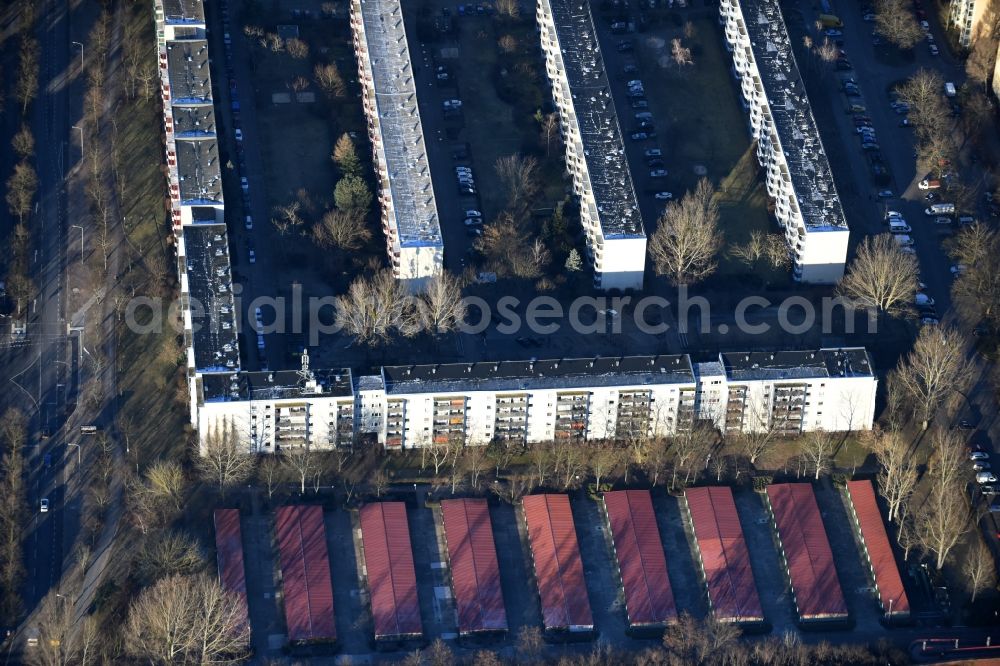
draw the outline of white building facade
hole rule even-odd
[[[793,264],[793,277],[802,283],[834,284],[843,276],[847,254],[849,231],[830,168],[792,50],[790,41],[777,0],[720,0],[720,18],[748,112],[751,135],[757,142],[757,160],[766,172],[767,193],[774,201],[776,218],[784,230]]]
[[[452,442],[479,446],[498,440],[515,446],[554,440],[578,441],[617,440],[674,435],[704,423],[725,433],[767,431],[788,436],[816,430],[841,431],[870,429],[873,424],[877,381],[864,348],[785,352],[723,353],[716,361],[693,363],[688,355],[519,361],[383,367],[379,375],[353,377],[349,370],[308,373],[234,373],[214,376],[204,384],[197,425],[203,441],[229,428],[249,451],[268,452],[299,445],[325,449],[351,445],[364,436],[394,451]]]
[[[443,243],[428,159],[417,100],[417,93],[400,0],[352,0],[350,7],[351,24],[369,136],[373,149],[373,159],[379,183],[378,194],[383,231],[386,237],[388,256],[394,275],[417,289],[443,271]]]
[[[633,182],[625,154],[622,136],[588,3],[581,3],[570,0],[538,0],[537,17],[547,73],[560,119],[560,128],[565,147],[567,170],[572,177],[574,192],[579,199],[581,222],[586,235],[588,256],[593,266],[595,287],[606,290],[642,289],[646,254],[646,240]]]

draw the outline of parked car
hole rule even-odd
[[[639,110],[644,109],[648,109],[648,101],[643,99],[636,99],[631,102],[631,108]]]
[[[898,234],[893,236],[898,245],[903,246],[913,246],[915,243],[913,239],[909,236],[904,234]]]
[[[984,451],[974,451],[970,453],[969,459],[972,461],[981,461],[989,459],[989,454]]]
[[[892,198],[896,195],[890,190],[882,190],[878,192],[878,197],[883,198]]]
[[[950,267],[950,271],[953,276],[961,275],[965,273],[967,268],[964,264],[957,264]]]
[[[934,306],[936,302],[932,297],[924,293],[919,293],[915,294],[914,303],[919,306]]]
[[[49,500],[46,498],[42,498],[40,501],[40,513],[44,513],[49,511]]]
[[[243,134],[241,129],[237,128],[234,133],[235,135],[236,141],[241,142],[242,142],[243,138]]]
[[[657,157],[662,157],[662,150],[658,148],[651,148],[644,151],[644,156],[648,158]]]
[[[256,259],[255,252],[252,248],[248,252],[249,263],[254,264],[255,264]]]
[[[993,496],[997,494],[997,491],[995,487],[990,485],[980,485],[979,488],[979,492],[984,496]]]
[[[649,174],[650,178],[661,178],[665,177],[669,174],[666,169],[652,169]]]
[[[630,52],[634,50],[634,45],[632,41],[628,40],[623,40],[618,42],[617,47],[617,52],[623,53]]]
[[[630,136],[631,140],[636,141],[642,141],[650,139],[655,137],[655,133],[637,131],[631,133]]]
[[[983,471],[976,473],[975,478],[978,484],[991,484],[997,482],[997,477],[992,472],[986,471]]]
[[[673,200],[673,193],[666,191],[662,191],[654,193],[654,198],[657,200]]]
[[[990,470],[991,466],[989,462],[983,461],[977,461],[973,463],[972,467],[974,471],[979,472]]]
[[[253,229],[253,225],[252,216],[246,214],[245,219],[245,229],[247,230],[251,230]]]
[[[651,168],[665,168],[665,163],[662,158],[650,158],[645,161],[647,161],[647,166]]]
[[[933,43],[930,43],[928,47],[929,52],[932,56],[936,56],[939,55],[939,49],[937,45]]]
[[[465,226],[469,227],[473,227],[478,226],[483,224],[482,218],[466,218],[464,221]]]
[[[922,190],[931,190],[940,188],[941,184],[940,180],[934,179],[922,179],[918,184],[918,188]]]
[[[240,178],[241,188],[243,192],[247,193],[249,189],[248,181],[247,177],[244,176]]]
[[[477,237],[481,236],[483,232],[481,228],[477,227],[470,227],[466,229],[467,236],[472,237]]]
[[[482,214],[479,210],[472,209],[464,211],[467,218],[482,218]]]

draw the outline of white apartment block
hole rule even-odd
[[[790,41],[777,0],[720,0],[720,18],[748,112],[752,137],[757,141],[757,161],[766,171],[766,188],[775,205],[775,215],[784,229],[793,262],[793,278],[804,283],[833,284],[843,276],[848,246],[849,231],[830,168],[792,50]]]
[[[442,274],[444,248],[426,148],[417,101],[417,92],[399,0],[352,0],[350,7],[351,23],[369,135],[373,149],[373,159],[379,182],[378,195],[389,260],[395,276],[417,289],[430,278]]]
[[[168,41],[179,39],[204,39],[206,27],[203,0],[154,0],[154,13],[157,41],[160,48]]]
[[[1000,9],[1000,5],[994,0],[951,0],[949,11],[949,25],[956,33],[959,42],[963,47],[970,48],[979,37],[991,34],[1000,18],[997,14]]]
[[[205,376],[200,388],[197,424],[202,440],[228,429],[251,451],[270,452],[291,446],[326,448],[350,445],[360,437],[375,439],[390,450],[409,449],[456,440],[468,445],[482,445],[497,440],[519,445],[552,440],[585,441],[672,435],[704,422],[724,432],[771,430],[788,435],[817,430],[838,431],[870,429],[873,423],[877,382],[866,350],[859,348],[808,351],[723,353],[714,361],[693,363],[688,355],[511,361],[383,367],[378,375],[352,377],[351,370],[267,373],[234,372]]]
[[[572,175],[574,191],[580,201],[581,222],[586,233],[588,256],[593,265],[595,287],[607,290],[642,289],[646,254],[646,239],[632,179],[625,154],[623,140],[589,6],[576,0],[538,0],[537,17],[547,73],[560,119],[560,128],[565,147],[567,171]]]
[[[239,372],[240,365],[231,267],[224,213],[221,167],[210,70],[210,60],[202,0],[155,0],[154,5],[161,92],[163,103],[165,150],[173,230],[175,234],[185,345],[186,363],[192,423],[197,423],[203,379],[214,374]]]

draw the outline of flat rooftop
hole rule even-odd
[[[573,108],[580,130],[591,188],[596,202],[604,238],[644,236],[642,220],[625,152],[622,136],[597,38],[589,3],[578,0],[548,0],[551,7],[559,45],[573,102]]]
[[[173,106],[171,110],[175,135],[179,137],[189,138],[212,137],[216,135],[216,124],[213,105],[200,105],[198,106]]]
[[[847,377],[873,377],[874,373],[871,361],[865,348],[846,348],[842,349],[823,349],[812,351],[740,352],[720,353],[720,360],[730,381],[767,380],[801,379]]]
[[[211,80],[209,69],[208,43],[204,40],[179,40],[166,42],[168,74],[171,91],[172,104],[211,104],[212,99]]]
[[[167,23],[175,24],[180,23],[191,23],[196,24],[205,22],[204,8],[202,0],[162,0],[162,4],[164,11],[164,17]]]
[[[207,205],[223,203],[223,197],[220,158],[217,141],[214,137],[177,137],[176,146],[180,194],[182,205]]]
[[[750,39],[753,56],[758,68],[778,138],[787,163],[793,187],[807,231],[846,229],[847,224],[835,185],[831,170],[792,49],[790,39],[777,0],[738,0]]]
[[[402,247],[442,246],[442,238],[426,148],[417,101],[417,95],[400,2],[396,0],[361,0],[360,4],[363,21],[369,68],[372,74],[381,143],[388,171],[388,182],[399,242]]]
[[[649,384],[690,384],[695,381],[690,359],[687,355],[659,355],[661,356],[609,357],[577,359],[552,359],[536,361],[510,361],[400,366],[384,366],[381,371],[387,395],[397,394],[460,391],[514,391],[546,388],[567,389],[601,386],[625,386]]]
[[[196,370],[200,372],[227,372],[239,369],[239,355],[231,270],[225,224],[201,224],[182,227],[186,261],[186,277],[192,303],[191,310],[195,364]]]
[[[203,394],[206,402],[216,402],[254,400],[289,399],[320,396],[347,397],[353,396],[352,374],[349,368],[315,370],[310,372],[310,377],[297,370],[263,371],[248,371],[217,374],[203,378]]]

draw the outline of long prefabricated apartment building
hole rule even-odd
[[[589,4],[581,0],[538,0],[537,15],[547,72],[560,118],[565,146],[567,169],[572,175],[575,192],[580,199],[580,217],[586,235],[588,252],[594,267],[594,285],[601,289],[642,289],[646,252],[646,238],[619,125]]]
[[[751,133],[757,142],[757,159],[765,170],[768,195],[775,200],[775,215],[783,227],[793,262],[793,278],[806,283],[833,284],[843,276],[847,253],[849,231],[828,160],[795,59],[778,0],[720,0],[720,15],[736,73],[749,110]]]
[[[417,90],[407,41],[400,0],[351,0],[350,11],[364,106],[379,184],[379,200],[390,262],[395,276],[416,288],[441,272],[444,250],[430,168],[417,99]]]

